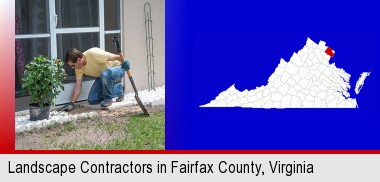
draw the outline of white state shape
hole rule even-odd
[[[324,70],[323,74],[328,78],[331,76],[333,70],[331,69],[333,68],[328,67]]]
[[[369,74],[372,72],[363,72],[360,76],[356,83],[355,89],[355,93],[358,94],[359,94],[361,90],[364,85],[364,82],[367,77],[371,75]]]
[[[273,108],[280,108],[281,107],[281,103],[279,102],[272,102]]]
[[[315,57],[314,51],[311,51],[309,54],[308,60],[309,59],[311,60],[314,59]]]
[[[319,50],[325,51],[327,49],[326,42],[322,41],[320,41],[317,46],[317,49],[321,49]]]
[[[305,63],[306,63],[308,59],[309,55],[310,54],[306,53],[302,56],[301,61]]]
[[[310,68],[312,70],[318,70],[321,64],[322,63],[317,63],[313,64]]]
[[[256,97],[258,98],[262,98],[263,97],[263,93],[264,92],[261,91],[257,92]]]
[[[305,67],[301,67],[299,70],[299,74],[300,78],[305,78],[308,73],[309,73],[309,69],[308,69]]]
[[[295,75],[298,71],[299,67],[296,65],[290,62],[289,62],[286,67],[285,71],[291,75]]]
[[[301,106],[301,101],[299,97],[295,96],[293,96],[291,100],[291,108],[296,108]]]
[[[218,101],[212,106],[217,107],[226,107],[227,105],[225,101],[226,100],[220,100]]]
[[[291,95],[287,95],[283,97],[281,101],[281,106],[279,107],[283,108],[287,108],[291,107],[291,99],[292,99]]]
[[[277,80],[278,78],[278,76],[274,73],[269,77],[268,82],[273,82]],[[277,69],[276,68],[276,70],[277,70]]]
[[[240,107],[247,108],[256,108],[256,105],[253,103],[247,103],[245,104],[244,104]]]
[[[263,108],[265,103],[261,100],[259,100],[255,102],[255,104],[257,107],[258,108]]]
[[[237,100],[236,99],[231,102],[227,104],[230,106],[241,106],[241,103]]]
[[[302,87],[298,84],[294,86],[294,88],[297,92],[297,93],[301,91],[302,89]]]
[[[287,93],[287,95],[294,96],[296,96],[298,92],[292,87],[290,87]]]
[[[301,58],[297,53],[293,53],[292,57],[290,59],[289,64],[290,62],[294,64],[298,67],[302,66],[303,64],[302,60],[301,62]]]
[[[225,100],[226,104],[230,104],[233,105],[231,104],[239,98],[235,95],[232,95]]]
[[[306,42],[306,46],[311,47],[317,47],[316,43],[313,41],[308,37]]]
[[[306,95],[300,92],[297,93],[298,98],[300,98],[301,102],[305,100]]]
[[[221,94],[219,94],[218,98],[219,96],[221,100],[222,99],[226,98],[230,96],[230,93],[227,91],[222,92]]]
[[[235,93],[240,92],[235,88],[235,84],[229,87],[229,88],[218,95],[215,100],[214,100],[209,103],[202,106],[200,107],[227,107],[226,100],[231,97],[231,93]],[[235,96],[236,98],[236,95]]]
[[[323,91],[318,92],[316,97],[320,98],[321,99],[326,99],[327,95],[327,91],[326,93],[323,89]]]
[[[324,52],[327,49],[326,42],[321,41],[317,44],[308,37],[305,45],[301,50],[294,52],[288,63],[282,57],[279,63],[268,79],[267,84],[256,88],[252,90],[245,90],[241,92],[236,89],[234,85],[222,92],[213,100],[209,103],[199,107],[224,107],[267,108],[358,108],[356,99],[350,98],[348,90],[350,89],[349,80],[351,75],[345,72],[345,70],[336,67],[335,63],[329,63],[331,57]],[[364,85],[364,76],[356,82],[359,85]],[[358,86],[358,92],[360,92],[360,86]]]
[[[263,92],[263,97],[265,97],[269,95],[270,93],[269,89],[265,89]]]
[[[239,92],[235,87],[234,85],[232,86],[226,91],[229,92],[230,95],[233,95]]]
[[[326,60],[323,56],[323,54],[324,54],[326,53],[320,54],[322,53],[318,51],[318,52],[315,53],[316,57],[318,60],[318,62],[327,63],[329,62],[327,61]]]
[[[357,102],[355,98],[351,98],[346,100],[347,101],[346,104],[346,108],[358,108]]]
[[[304,62],[302,59],[305,54],[307,54],[309,48],[306,46],[304,48],[297,52],[298,56],[301,58],[301,62]]]
[[[241,106],[250,102],[246,99],[248,98],[241,98],[240,100],[239,98],[240,105],[238,106]]]
[[[313,63],[311,59],[307,59],[306,62],[306,64],[308,68],[312,67],[314,63]]]
[[[311,65],[313,70],[314,69],[316,69],[313,67],[317,67],[319,63],[321,63],[321,61],[319,61],[317,57],[315,57],[311,59],[312,65]]]
[[[299,83],[298,85],[302,87],[303,88],[307,88],[308,84],[309,84],[310,80],[306,79],[302,79]]]
[[[247,89],[242,92],[238,92],[235,94],[239,99],[242,98],[246,97],[248,93],[248,90]]]
[[[306,108],[313,108],[314,106],[314,101],[312,101],[304,100],[302,104],[303,107]]]
[[[334,98],[334,99],[327,103],[327,106],[331,108],[336,108],[338,103],[338,98]]]
[[[248,102],[248,103],[252,103],[256,101],[257,99],[256,95],[251,95],[246,98]]]
[[[288,72],[284,72],[281,77],[280,79],[282,83],[286,83],[287,81],[291,76]]]
[[[287,62],[282,58],[281,57],[280,62],[278,66],[279,67],[285,68],[287,64]]]
[[[276,71],[271,75],[275,74],[277,76],[281,76],[285,70],[286,69],[282,67],[278,67],[274,70]]]
[[[279,93],[278,92],[273,94],[272,93],[271,101],[276,102],[280,102],[281,101],[283,96]]]
[[[311,92],[307,89],[302,89],[301,92],[302,93],[306,95],[307,95]]]
[[[287,84],[291,86],[292,86],[296,85],[296,81],[292,78],[290,78],[289,80],[288,78]]]
[[[316,70],[312,70],[311,69],[310,74],[316,76],[314,77],[319,78],[321,74],[321,72]]]
[[[280,86],[278,90],[279,93],[284,96],[286,95],[289,89],[289,85],[285,84],[281,86]]]
[[[345,108],[345,99],[343,97],[339,97],[338,100],[338,102],[337,107],[340,108]]]
[[[312,107],[317,108],[321,107],[322,103],[322,101],[319,97],[315,97],[314,106]]]

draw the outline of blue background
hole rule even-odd
[[[166,149],[274,149],[311,149],[315,150],[358,149],[380,149],[380,121],[378,113],[380,100],[376,95],[378,75],[378,69],[376,64],[379,60],[379,6],[375,2],[365,1],[354,2],[330,1],[259,1],[237,0],[231,2],[190,0],[182,1],[166,0],[166,145]],[[338,68],[342,68],[351,75],[351,98],[356,98],[360,109],[291,109],[277,110],[237,108],[200,108],[199,106],[210,102],[220,93],[234,84],[239,91],[254,89],[258,86],[265,85],[282,57],[288,62],[293,53],[302,49],[308,37],[317,43],[322,40],[335,50],[335,56],[329,61],[335,63]],[[363,71],[372,71],[359,95],[354,94],[355,83]]]

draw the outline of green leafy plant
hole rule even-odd
[[[58,59],[54,59],[46,57],[40,55],[27,64],[25,69],[22,87],[23,94],[28,92],[31,97],[31,102],[37,104],[40,108],[47,104],[54,105],[54,99],[59,95],[60,91],[64,89],[62,81],[66,79],[66,75],[63,67],[64,63]]]

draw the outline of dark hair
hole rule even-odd
[[[81,58],[83,57],[83,53],[77,49],[75,48],[71,48],[71,49],[67,51],[65,59],[65,61],[67,64],[69,60],[70,61],[74,63],[78,62],[77,61],[77,58]]]

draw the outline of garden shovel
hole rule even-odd
[[[129,69],[128,71],[126,71],[130,81],[135,93],[135,98],[138,104],[143,111],[145,115],[149,116],[149,114],[143,104],[138,95],[138,91],[137,90],[133,79],[131,73]],[[121,51],[120,45],[118,40],[116,36],[114,37],[113,38],[113,42],[116,47],[119,54],[121,56],[122,60],[125,60],[122,52]]]

